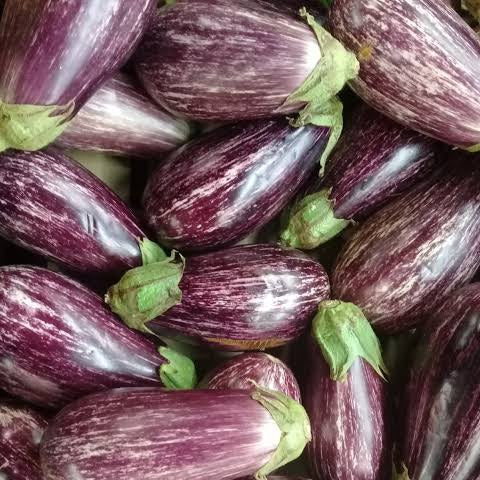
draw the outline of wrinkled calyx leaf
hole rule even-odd
[[[196,387],[197,381],[197,376],[195,366],[192,360],[186,356],[168,347],[163,346],[159,348],[160,355],[169,361],[160,366],[160,377],[164,386],[170,389],[192,389]]]
[[[383,379],[387,370],[382,357],[380,343],[371,326],[360,308],[351,303],[334,300],[328,300],[320,303],[317,313],[313,321],[312,334],[329,366],[332,379],[341,381],[345,379],[352,364],[359,357],[367,361]]]
[[[462,9],[469,12],[472,17],[478,22],[480,21],[480,0],[462,0],[461,5]]]
[[[167,256],[163,249],[155,242],[151,241],[147,238],[143,238],[143,239],[139,241],[139,245],[141,253],[143,266],[165,260]]]
[[[408,469],[404,463],[402,463],[401,470],[397,471],[394,464],[393,471],[393,479],[396,480],[410,480]]]

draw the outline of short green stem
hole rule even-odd
[[[143,239],[139,241],[139,246],[141,253],[143,266],[165,260],[167,256],[163,249],[156,243],[152,241],[147,238],[143,238]]]

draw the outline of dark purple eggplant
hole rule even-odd
[[[435,154],[439,149],[439,144],[431,139],[399,125],[363,104],[353,115],[348,128],[344,132],[335,150],[328,161],[324,178],[316,180],[308,190],[307,195],[296,203],[291,211],[288,224],[282,235],[283,243],[292,247],[306,249],[313,249],[334,237],[353,221],[360,219],[432,171],[435,164]]]
[[[102,480],[118,478],[162,480],[177,478],[184,480],[229,480],[256,473],[257,480],[265,479],[268,473],[298,457],[310,439],[310,427],[308,417],[300,404],[285,395],[258,387],[252,390],[199,390],[168,392],[152,388],[120,389],[85,397],[64,409],[53,421],[45,433],[41,448],[41,461],[45,480],[71,480],[75,478]]]
[[[446,2],[434,0],[335,0],[330,10],[329,22],[332,34],[357,55],[361,66],[359,76],[349,83],[357,94],[373,107],[401,124],[450,144],[468,148],[480,145],[480,107],[475,101],[480,98],[480,40],[476,34]]]
[[[66,129],[56,141],[57,145],[65,148],[106,152],[117,155],[150,158],[174,149],[187,141],[191,133],[191,129],[188,123],[174,117],[157,106],[148,98],[141,88],[126,75],[118,74],[113,78],[109,80],[98,89],[69,124]]]
[[[108,291],[107,300],[111,307],[130,327],[145,331],[172,330],[219,348],[234,350],[258,350],[283,345],[305,332],[319,302],[329,297],[329,284],[327,275],[321,265],[301,252],[270,245],[245,245],[189,258],[183,271],[183,263],[175,260],[175,253],[167,260],[131,270],[125,274],[121,280]]]
[[[290,12],[257,0],[178,0],[171,6],[161,9],[152,27],[148,30],[135,55],[136,72],[150,96],[162,106],[187,118],[203,121],[226,121],[262,118],[298,111],[308,104],[301,117],[302,123],[315,122],[313,117],[320,107],[328,114],[329,107],[322,106],[341,90],[346,81],[358,75],[358,63],[354,55],[347,51],[303,9],[302,18],[294,19]],[[327,126],[327,115],[322,115],[320,125]]]
[[[171,155],[159,165],[151,177],[144,195],[144,210],[148,223],[161,242],[174,248],[195,250],[210,249],[238,241],[270,221],[283,209],[311,175],[325,148],[329,134],[329,128],[308,126],[297,128],[290,126],[287,120],[281,118],[274,120],[264,120],[221,127],[191,142]]]
[[[0,23],[0,108],[2,113],[0,124],[0,151],[12,148],[23,150],[37,150],[44,147],[60,135],[72,117],[96,90],[98,86],[128,59],[151,21],[155,10],[156,0],[65,0],[61,2],[53,0],[7,0]]]
[[[207,374],[207,376],[201,381],[200,387],[214,389],[251,389],[255,384],[268,389],[281,392],[299,402],[301,401],[300,390],[299,386],[292,371],[280,360],[268,354],[260,352],[243,353],[227,361]]]
[[[195,370],[191,360],[164,346],[157,349],[153,343],[122,325],[104,305],[101,298],[78,283],[62,275],[41,268],[19,266],[0,268],[0,388],[26,401],[43,407],[58,408],[83,395],[110,388],[128,386],[166,386],[170,388],[192,388],[195,384]]]
[[[48,422],[44,415],[28,407],[19,405],[10,401],[0,400],[0,478],[7,480],[43,480],[40,464],[39,453],[39,445],[43,434]]]
[[[360,226],[346,244],[337,259],[332,278],[333,291],[336,298],[352,302],[361,308],[369,320],[379,332],[394,333],[407,330],[421,322],[422,315],[426,313],[452,291],[468,282],[480,266],[480,165],[477,156],[456,154],[427,180],[419,184],[381,209]]]
[[[40,152],[10,152],[0,155],[0,235],[21,246],[83,273],[117,274],[125,270],[149,261],[151,252],[156,257],[161,258],[161,249],[147,239],[130,210],[111,190],[90,172],[58,150],[51,149]]]

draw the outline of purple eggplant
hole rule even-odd
[[[0,405],[0,478],[7,480],[43,480],[40,464],[39,453],[39,445],[43,434],[48,422],[44,415],[28,407],[16,404],[9,401],[1,400]]]
[[[358,220],[432,171],[435,164],[435,154],[439,149],[439,144],[431,139],[399,125],[364,105],[355,112],[348,128],[345,132],[328,162],[324,178],[316,180],[308,190],[307,195],[296,203],[290,213],[289,221],[282,235],[283,243],[292,247],[306,249],[313,249],[334,237],[353,221]]]
[[[0,124],[0,151],[12,148],[23,150],[37,150],[44,147],[61,134],[74,114],[78,111],[103,81],[119,68],[130,56],[152,19],[157,1],[153,0],[66,0],[60,2],[53,0],[7,0],[0,23],[0,108],[2,113]]]
[[[256,473],[256,479],[266,479],[267,474],[299,456],[310,439],[310,425],[303,407],[291,398],[276,392],[257,387],[252,390],[199,390],[168,392],[152,388],[120,389],[85,397],[66,408],[55,418],[45,433],[41,446],[41,461],[45,480],[70,480],[74,478],[83,478],[91,480],[103,480],[127,477],[131,480],[170,480],[175,477],[184,480],[229,480]]]
[[[161,331],[165,329],[189,336],[218,348],[234,350],[258,350],[282,345],[299,336],[307,328],[319,302],[329,297],[329,284],[327,275],[321,265],[301,252],[270,245],[246,245],[188,258],[183,273],[184,263],[176,260],[174,252],[167,260],[131,270],[125,274],[119,282],[108,290],[107,301],[111,307],[130,327],[145,331]]]
[[[207,374],[200,384],[201,387],[213,389],[249,389],[256,384],[262,387],[277,391],[289,396],[300,403],[301,400],[300,389],[293,373],[282,361],[268,354],[261,352],[251,352],[242,354],[227,361]]]
[[[393,333],[407,330],[421,322],[422,315],[426,313],[452,291],[469,281],[480,266],[480,170],[479,159],[465,154],[457,155],[450,159],[430,178],[419,184],[381,209],[360,226],[346,244],[337,259],[332,278],[333,291],[336,298],[352,302],[359,306],[376,329],[381,332]]]
[[[146,95],[127,75],[118,74],[98,89],[69,124],[66,129],[56,141],[56,144],[64,148],[99,151],[117,155],[150,158],[174,149],[187,141],[191,133],[190,125],[183,120],[177,119],[154,104]]]
[[[406,418],[405,431],[401,439],[401,451],[404,464],[397,478],[405,480],[477,480],[480,476],[480,452],[479,448],[480,430],[480,313],[480,283],[474,283],[456,291],[449,296],[433,311],[424,327],[411,370],[406,392]]]
[[[195,370],[191,360],[164,346],[157,349],[153,343],[122,325],[104,305],[101,298],[78,283],[62,275],[41,268],[21,266],[0,267],[0,388],[26,401],[43,407],[58,408],[83,395],[110,388],[128,386],[166,386],[170,388],[193,388],[195,381]]]
[[[361,66],[359,76],[350,83],[355,92],[371,106],[405,126],[450,144],[468,148],[480,145],[480,106],[475,101],[480,98],[480,40],[476,34],[446,2],[434,0],[335,0],[330,10],[329,23],[333,35],[356,54]]]
[[[329,128],[308,126],[297,128],[290,126],[287,120],[281,118],[274,120],[261,120],[221,127],[191,142],[171,155],[161,163],[151,177],[144,195],[144,210],[148,223],[161,243],[177,248],[195,250],[210,249],[238,241],[270,221],[282,210],[311,175],[325,147],[329,134]]]
[[[147,240],[137,221],[126,205],[110,189],[87,170],[58,150],[50,149],[42,152],[10,152],[0,155],[0,235],[23,247],[61,263],[79,272],[90,273],[117,274],[125,270],[149,261],[151,253],[158,259],[163,256],[159,247]]]

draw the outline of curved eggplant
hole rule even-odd
[[[43,407],[58,408],[83,395],[114,387],[131,386],[167,386],[171,388],[193,388],[195,381],[195,372],[192,362],[187,358],[163,346],[158,351],[153,343],[122,325],[104,306],[101,298],[67,277],[41,268],[19,266],[0,268],[0,388],[26,401]]]
[[[307,126],[296,129],[283,119],[236,124],[221,127],[191,142],[171,155],[159,165],[151,177],[144,195],[144,210],[147,221],[161,242],[174,248],[195,250],[210,249],[238,241],[270,221],[283,209],[311,175],[325,147],[329,134],[329,128]]]

